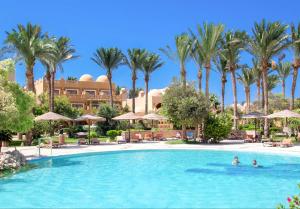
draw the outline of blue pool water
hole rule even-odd
[[[129,151],[79,155],[33,161],[39,168],[26,172],[20,173],[12,177],[0,180],[0,208],[141,208],[274,208],[280,203],[285,203],[287,196],[299,193],[297,186],[300,181],[300,158],[294,157],[277,156],[249,153],[236,153],[238,152],[176,150],[170,151]],[[234,155],[238,155],[242,164],[238,167],[231,166],[231,161]],[[253,168],[249,165],[254,157],[264,168]]]

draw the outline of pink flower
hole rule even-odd
[[[288,202],[291,202],[292,200],[289,196],[287,199]]]

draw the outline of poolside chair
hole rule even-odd
[[[118,144],[122,143],[126,143],[127,142],[124,136],[118,136],[116,137],[116,141]]]
[[[157,141],[161,141],[164,140],[163,134],[161,133],[156,133],[153,138]]]
[[[294,146],[293,145],[292,139],[288,138],[285,139],[280,143],[278,145],[283,148]]]
[[[78,140],[78,145],[86,145],[87,144],[87,140],[82,138],[81,138],[79,139]]]
[[[96,138],[92,138],[91,140],[91,144],[94,145],[99,145],[100,144],[100,140],[99,140]]]
[[[152,140],[153,138],[152,137],[152,133],[145,133],[144,138],[144,140]]]
[[[138,133],[134,134],[133,135],[131,138],[131,142],[141,142],[139,141],[143,140],[142,135],[140,134],[136,134]]]
[[[191,131],[187,131],[186,136],[188,141],[189,140],[194,139],[194,133]]]

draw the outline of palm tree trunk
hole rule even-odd
[[[28,91],[32,91],[35,95],[36,91],[35,90],[34,80],[34,76],[33,69],[34,63],[30,64],[27,64],[26,67],[26,77],[27,89]]]
[[[200,67],[198,70],[198,84],[199,92],[203,91],[202,90],[202,70]]]
[[[46,75],[46,77],[45,75],[47,81],[48,87],[48,102],[49,108],[48,106],[50,112],[51,110],[51,75],[49,70],[47,70]]]
[[[290,110],[293,110],[294,109],[295,95],[296,86],[298,74],[298,67],[297,65],[293,65],[293,79],[292,84],[291,97],[292,97],[291,99]]]
[[[205,66],[206,70],[206,82],[205,91],[205,95],[208,101],[209,101],[209,83],[210,69],[210,64]]]
[[[283,79],[282,82],[282,91],[283,99],[285,99],[285,79]]]
[[[132,81],[132,95],[133,93],[132,102],[132,112],[135,113],[135,89],[136,83],[134,78]]]
[[[257,89],[257,102],[258,102],[257,106],[257,110],[258,110],[260,105],[261,100],[260,91],[261,93],[260,82],[261,82],[259,78],[256,83]]]
[[[247,105],[246,109],[246,113],[249,113],[250,111],[250,89],[248,86],[246,89],[245,87],[246,99],[246,103]]]
[[[262,69],[263,83],[264,102],[264,114],[267,115],[268,115],[268,90],[267,85],[268,83],[267,78],[267,74],[268,68],[264,66],[268,66],[267,65],[263,65]],[[265,118],[264,125],[264,134],[266,138],[269,134],[269,127],[268,120],[269,119]]]
[[[221,94],[221,112],[223,113],[225,109],[225,105],[224,101],[225,97],[225,88],[226,80],[226,76],[223,75],[222,78]]]
[[[148,114],[148,85],[149,79],[145,77],[145,115]]]
[[[182,83],[185,88],[186,86],[186,70],[184,64],[181,64],[180,68],[182,69],[180,69],[181,79]]]
[[[263,79],[262,77],[261,84],[262,91],[261,104],[261,108],[264,109],[265,99],[265,93],[263,85]]]
[[[235,67],[231,67],[230,70],[231,77],[232,81],[233,97],[234,103],[234,122],[233,127],[236,131],[237,127],[237,97],[236,82]]]
[[[112,77],[109,73],[107,76],[109,82],[109,86],[110,100],[110,104],[113,109],[113,99],[112,84]]]
[[[52,72],[51,70],[51,88],[50,101],[51,105],[50,108],[51,106],[50,111],[53,112],[54,112],[54,90],[55,86],[54,85],[55,81],[55,77],[56,71],[54,68]]]

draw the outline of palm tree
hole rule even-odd
[[[135,94],[136,89],[137,71],[137,70],[142,69],[142,65],[146,58],[148,53],[145,49],[139,49],[135,48],[133,49],[128,49],[127,54],[128,52],[128,58],[125,57],[125,62],[131,70],[132,84],[132,90],[134,96]],[[135,96],[132,99],[132,112],[135,112]]]
[[[190,51],[190,57],[192,58],[198,69],[197,77],[198,79],[198,87],[200,93],[202,90],[202,73],[203,75],[202,71],[203,59],[201,55],[200,47],[197,44],[197,42],[194,42],[193,46]]]
[[[269,95],[273,89],[277,86],[280,81],[280,77],[277,75],[271,74],[273,75],[268,75],[267,78],[268,81],[267,88]]]
[[[106,70],[106,74],[109,82],[110,100],[110,104],[112,108],[113,106],[113,102],[112,83],[112,72],[113,70],[118,68],[120,65],[124,64],[124,56],[122,52],[117,48],[98,48],[91,59],[101,68],[105,69]]]
[[[297,80],[298,74],[298,70],[300,66],[300,28],[300,24],[299,22],[297,29],[292,23],[291,28],[292,46],[294,53],[294,60],[292,64],[293,70],[293,77],[291,95],[292,99],[291,100],[290,109],[293,110],[294,108],[295,93]]]
[[[220,73],[221,77],[221,111],[223,114],[225,107],[225,102],[224,104],[225,94],[225,87],[227,80],[227,72],[228,74],[227,62],[222,56],[218,56],[216,60],[214,61],[217,71]]]
[[[37,25],[33,25],[29,22],[26,26],[20,25],[17,26],[17,30],[13,29],[12,31],[7,33],[6,43],[13,45],[24,61],[26,66],[26,82],[27,90],[35,93],[34,78],[34,74],[33,70],[37,59],[43,56],[48,47],[44,44],[42,40],[43,36],[41,32],[41,27]]]
[[[219,49],[219,44],[222,37],[222,33],[224,29],[224,27],[221,23],[217,25],[204,23],[202,28],[199,24],[197,28],[198,32],[198,37],[194,34],[192,32],[192,36],[195,40],[195,45],[199,48],[200,52],[202,58],[203,64],[206,70],[206,81],[205,92],[206,98],[209,98],[209,79],[211,67],[211,62],[215,56],[216,56]]]
[[[190,52],[192,45],[192,43],[188,35],[188,34],[185,33],[175,37],[175,39],[176,51],[173,51],[170,46],[167,45],[165,48],[160,48],[160,51],[164,53],[169,59],[176,61],[178,61],[180,65],[180,71],[181,79],[183,86],[186,86],[186,63],[187,61],[190,57]]]
[[[273,57],[280,54],[283,50],[287,48],[290,44],[288,40],[289,37],[286,31],[288,27],[287,25],[283,25],[279,22],[270,22],[266,23],[264,19],[259,23],[255,23],[253,29],[252,28],[253,33],[253,37],[249,43],[249,50],[254,56],[258,58],[259,64],[261,67],[263,83],[264,103],[264,114],[269,114],[268,93],[268,82],[267,78],[268,70],[271,66],[270,62]],[[264,133],[267,137],[269,133],[269,127],[267,118],[266,117],[264,127]]]
[[[57,70],[59,70],[63,71],[63,63],[71,59],[78,57],[73,55],[75,53],[75,49],[70,45],[70,39],[66,37],[60,37],[60,38],[56,40],[55,38],[46,38],[45,41],[51,45],[51,49],[48,53],[49,55],[42,58],[40,58],[40,60],[45,67],[46,69],[46,78],[48,81],[48,86],[50,89],[48,90],[49,98],[49,110],[53,112],[54,110],[54,85],[55,77]]]
[[[288,76],[290,75],[291,71],[291,63],[287,62],[280,62],[276,68],[276,70],[278,74],[280,80],[282,84],[282,93],[284,100],[285,98],[285,82]]]
[[[252,61],[252,70],[254,77],[256,85],[257,93],[257,108],[259,109],[261,106],[261,94],[260,96],[261,90],[261,70],[259,65],[257,59],[253,58]]]
[[[243,67],[240,75],[239,73],[237,78],[244,86],[244,87],[246,98],[246,113],[249,113],[250,109],[250,88],[251,86],[255,81],[254,73],[253,73],[252,69],[251,69],[247,67]]]
[[[164,63],[161,61],[159,55],[154,54],[150,53],[152,54],[148,54],[142,65],[141,71],[142,70],[144,74],[145,88],[145,115],[148,114],[148,86],[150,78],[151,73],[158,69],[162,67]]]
[[[221,55],[227,62],[227,67],[229,71],[231,76],[233,93],[234,101],[234,126],[233,124],[234,129],[237,129],[237,117],[238,119],[237,112],[237,99],[236,78],[236,70],[239,66],[238,65],[240,57],[240,53],[244,48],[248,39],[246,32],[242,31],[237,31],[235,32],[230,31],[226,32],[223,40],[221,40],[222,46]]]

